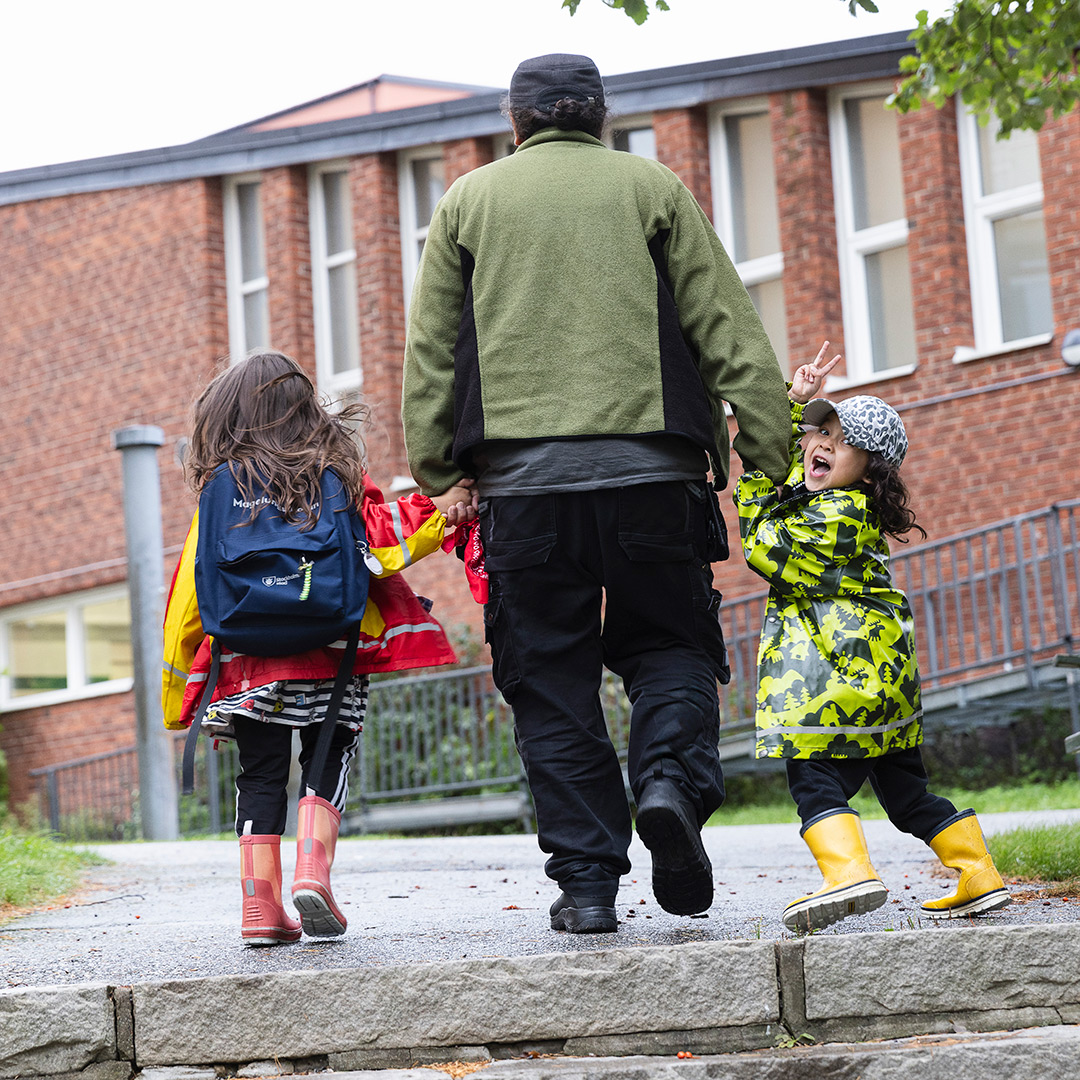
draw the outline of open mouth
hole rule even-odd
[[[809,472],[812,477],[819,478],[828,474],[831,469],[831,464],[821,456],[815,455],[811,459]]]

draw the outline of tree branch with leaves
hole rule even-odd
[[[1016,129],[1039,130],[1048,115],[1060,116],[1074,108],[1080,99],[1076,59],[1080,36],[1080,0],[956,0],[950,12],[931,23],[925,10],[917,14],[917,27],[910,36],[916,52],[900,59],[901,82],[888,104],[905,113],[928,102],[940,107],[955,96],[973,110],[984,124],[996,113],[1001,137]],[[670,11],[666,0],[601,0],[607,7],[622,11],[641,26],[652,11]],[[876,0],[840,0],[854,17],[861,12],[878,13]],[[562,6],[574,15],[582,0],[562,0]]]
[[[929,102],[939,107],[956,96],[986,123],[993,112],[997,117],[1002,137],[1017,129],[1039,130],[1049,114],[1057,117],[1073,109],[1080,100],[1080,86],[1076,65],[1077,47],[1080,42],[1080,0],[957,0],[948,16],[930,23],[926,11],[918,13],[916,30],[910,35],[917,52],[900,60],[902,79],[888,103],[903,113]],[[863,6],[863,0],[849,0]]]

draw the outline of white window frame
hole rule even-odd
[[[88,683],[85,667],[85,647],[83,613],[86,607],[129,596],[126,586],[101,588],[11,607],[0,613],[0,714],[130,691],[134,682],[133,678],[122,678],[93,683]],[[38,616],[54,615],[59,612],[65,612],[65,653],[67,686],[63,689],[13,696],[10,669],[10,624]]]
[[[605,144],[614,150],[614,131],[628,131],[648,129],[653,131],[654,143],[655,148],[655,128],[652,114],[642,114],[616,117],[608,123],[604,139]],[[649,160],[658,160],[654,152]]]
[[[989,195],[982,194],[982,172],[977,118],[958,99],[958,137],[971,296],[972,315],[975,343],[974,349],[958,348],[954,359],[958,361],[982,357],[1031,345],[1043,344],[1052,339],[1052,331],[1020,339],[1006,340],[1003,329],[994,224],[1001,219],[1044,208],[1042,180]]]
[[[427,239],[428,225],[419,223],[417,215],[417,201],[412,169],[412,163],[421,160],[442,160],[446,166],[442,144],[438,144],[401,152],[399,156],[399,209],[401,240],[403,293],[405,309],[408,313],[412,291],[419,265],[418,243]]]
[[[730,160],[724,122],[728,117],[765,114],[770,114],[768,98],[752,98],[710,109],[708,134],[713,203],[713,220],[718,235],[734,261],[735,257],[735,229],[730,164]],[[745,286],[749,288],[782,280],[784,266],[783,251],[779,250],[774,253],[734,262],[735,268]],[[779,206],[775,206],[779,242]],[[786,354],[789,343],[785,341],[784,348]]]
[[[362,379],[359,330],[358,303],[355,291],[347,312],[341,313],[345,320],[353,366],[342,372],[334,372],[332,293],[330,287],[330,271],[352,264],[355,283],[357,255],[354,235],[352,247],[330,254],[326,250],[326,206],[322,178],[328,174],[344,174],[348,191],[349,166],[347,161],[339,160],[312,165],[309,170],[309,205],[314,328],[317,379],[320,389],[332,394],[360,389]],[[352,228],[351,198],[346,208],[350,232]]]
[[[917,365],[912,364],[880,369],[874,368],[866,262],[868,256],[907,245],[909,233],[906,215],[892,221],[856,230],[854,198],[851,186],[851,159],[844,105],[848,99],[891,95],[896,88],[892,82],[880,81],[831,89],[829,96],[829,123],[844,333],[846,376],[830,380],[830,385],[841,386],[893,378],[913,372]]]
[[[262,292],[265,296],[267,329],[269,334],[269,280],[265,260],[265,229],[262,216],[261,173],[246,173],[225,177],[223,185],[223,210],[229,341],[231,361],[235,363],[244,358],[252,347],[269,346],[271,342],[248,342],[245,321],[245,299],[250,295]],[[237,190],[240,185],[259,183],[260,227],[263,231],[261,245],[264,255],[263,275],[247,280],[243,280],[241,222]]]

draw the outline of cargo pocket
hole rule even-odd
[[[492,680],[508,704],[512,705],[516,690],[520,683],[520,671],[512,639],[507,631],[505,605],[496,581],[492,578],[489,583],[489,598],[484,607],[484,627],[485,641],[489,647],[492,659]]]
[[[514,621],[508,609],[507,588],[513,589],[512,579],[516,573],[546,562],[557,541],[554,500],[550,495],[500,497],[482,500],[479,507],[486,566],[489,577],[489,599],[484,608],[485,638],[492,653],[492,679],[507,703],[511,705],[520,682],[520,669],[514,634]]]
[[[695,588],[695,616],[698,639],[709,657],[718,681],[725,685],[730,682],[731,676],[726,646],[720,621],[722,594],[711,587],[711,583],[706,579],[704,595],[699,597]]]
[[[685,485],[679,481],[635,485],[619,489],[619,521],[618,542],[630,562],[672,562],[690,560],[694,555],[694,532],[691,505]],[[696,507],[699,516],[702,509]]]

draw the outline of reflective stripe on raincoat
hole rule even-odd
[[[443,630],[398,572],[450,542],[444,540],[445,518],[425,495],[414,494],[387,504],[377,486],[366,476],[364,497],[360,506],[370,549],[383,567],[381,574],[372,576],[367,605],[361,625],[355,673],[394,671],[453,663],[456,658]],[[189,727],[210,666],[210,641],[201,628],[194,582],[194,563],[198,532],[198,516],[196,512],[174,575],[165,614],[162,697],[165,727],[172,729]],[[284,657],[257,657],[223,651],[214,700],[245,689],[284,679],[327,679],[336,676],[345,640],[326,647]]]
[[[866,489],[848,488],[809,492],[804,488],[802,455],[798,452],[784,491],[796,490],[781,500],[773,483],[761,472],[747,473],[739,479],[734,494],[746,563],[770,584],[758,657],[758,685],[756,707],[756,756],[783,758],[851,758],[875,756],[918,745],[922,738],[920,683],[914,644],[913,618],[906,596],[894,587],[889,569],[889,550]],[[801,407],[793,404],[794,425],[801,420]]]

